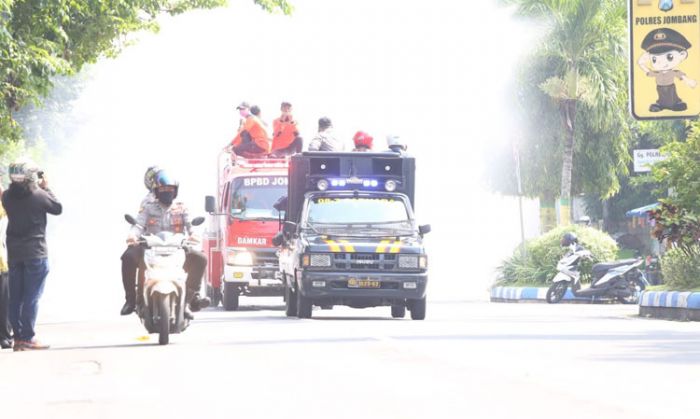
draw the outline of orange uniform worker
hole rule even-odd
[[[281,116],[273,121],[273,130],[272,153],[277,156],[283,156],[301,152],[303,145],[303,141],[299,134],[298,126],[292,115],[292,105],[288,102],[281,102]]]
[[[245,156],[258,156],[270,153],[270,140],[266,130],[261,121],[250,112],[250,105],[246,102],[242,102],[237,108],[244,121],[237,134],[231,143],[233,150],[237,155]]]

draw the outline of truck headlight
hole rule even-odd
[[[247,251],[236,251],[227,253],[227,265],[240,266],[249,266],[253,265],[253,258],[251,253]]]
[[[331,267],[331,255],[327,254],[308,254],[303,257],[303,266],[320,267]]]
[[[399,269],[427,269],[427,257],[424,255],[398,255],[398,265]]]

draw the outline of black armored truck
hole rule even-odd
[[[279,247],[279,265],[285,288],[286,315],[310,319],[313,305],[330,310],[335,304],[358,308],[390,306],[393,318],[404,318],[407,308],[413,320],[424,320],[426,312],[426,290],[428,279],[428,259],[423,243],[423,236],[431,230],[429,225],[418,226],[414,216],[415,158],[394,153],[324,152],[305,152],[291,157],[289,168],[288,195],[278,203],[278,208],[285,213],[281,230],[272,242]]]

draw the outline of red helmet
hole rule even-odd
[[[357,147],[361,147],[372,148],[373,138],[373,137],[366,133],[362,131],[359,131],[354,135],[353,140],[356,148]]]

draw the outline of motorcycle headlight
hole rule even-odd
[[[227,265],[240,266],[249,266],[253,265],[253,257],[251,253],[247,251],[232,251],[227,254]]]
[[[331,267],[331,255],[327,254],[308,254],[303,257],[303,266],[320,267]]]

